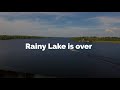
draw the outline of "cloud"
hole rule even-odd
[[[37,21],[42,21],[40,20],[44,21],[42,20],[47,21],[52,23],[56,23],[60,21],[62,22],[63,20],[63,22],[67,20],[64,20],[64,18],[69,17],[73,17],[76,15],[70,12],[0,12],[0,17],[3,18],[13,21],[11,20],[18,20],[19,18],[19,20],[23,19],[24,20],[25,19]]]
[[[102,17],[97,17],[89,18],[89,20],[95,20],[96,22],[105,26],[110,26],[115,24],[120,23],[120,17],[113,17],[101,16]]]
[[[37,16],[46,15],[44,16],[49,16],[62,17],[64,16],[69,17],[76,15],[70,12],[0,12],[0,17],[5,17],[10,16],[8,17],[12,16],[10,17],[16,17],[29,16],[35,16],[33,15]]]
[[[118,37],[120,34],[120,25],[119,27],[120,21],[120,17],[112,17],[104,16],[101,16],[97,17],[90,18],[87,20],[91,20],[92,21],[93,20],[96,24],[97,22],[97,27],[99,27],[103,28],[106,33],[111,33],[111,35],[114,34],[115,35],[119,34]],[[116,25],[117,24],[119,25]]]
[[[1,13],[0,11],[0,34],[15,35],[25,35],[42,36],[59,37],[65,37],[82,36],[104,36],[108,35],[112,36],[114,31],[114,35],[119,36],[120,36],[120,29],[119,27],[111,26],[111,24],[116,23],[120,23],[119,18],[105,17],[95,17],[88,20],[99,22],[99,24],[94,26],[94,24],[90,26],[86,25],[73,25],[74,23],[74,21],[66,19],[64,18],[67,17],[72,17],[74,16],[73,13],[55,12],[21,12],[14,12],[14,13],[9,12]],[[49,16],[43,19],[42,17],[42,19],[38,17],[36,19],[35,17],[39,15],[43,15]],[[15,20],[10,20],[6,18],[9,17],[15,17]],[[48,18],[51,16],[55,17],[54,18],[53,20]],[[106,23],[108,25],[109,23],[109,27],[105,27]],[[18,19],[18,17],[22,17],[23,18]],[[32,16],[33,18],[35,20],[31,20]],[[63,21],[60,22],[61,18]],[[58,21],[58,24],[55,23]],[[27,18],[25,17],[29,17],[30,18]],[[55,20],[56,22],[52,21]],[[36,15],[34,17],[33,16]],[[63,22],[64,21],[66,22]]]
[[[69,12],[39,12],[39,14],[49,15],[60,16],[70,16],[75,15],[73,13]]]
[[[26,19],[10,21],[4,18],[0,18],[0,34],[15,35],[29,35],[42,36],[61,37],[79,36],[82,35],[82,36],[88,34],[88,33],[92,35],[93,34],[91,30],[90,32],[90,28],[84,27],[69,26],[61,27],[57,27],[57,25],[54,25],[48,22],[42,21],[36,22],[38,21],[33,21]]]
[[[104,31],[108,32],[113,33],[113,30],[111,29],[107,29]]]
[[[57,20],[58,20],[62,17],[60,16],[58,16],[54,19]]]
[[[112,27],[114,28],[106,29],[105,32],[114,33],[120,33],[120,28]]]

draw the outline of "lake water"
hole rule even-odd
[[[37,42],[39,44],[47,44],[49,43],[54,44],[58,43],[67,45],[69,43],[76,45],[77,44],[81,44],[83,43],[73,41],[68,38],[45,38],[41,39],[24,39],[4,40],[0,40],[0,69],[6,70],[10,70],[15,71],[24,72],[36,74],[52,76],[59,77],[78,77],[82,78],[91,77],[103,77],[107,78],[112,77],[114,78],[119,77],[120,79],[120,44],[108,43],[94,43],[92,44],[93,46],[91,50],[80,50],[74,51],[66,49],[64,50],[46,50],[43,52],[40,50],[25,50],[25,43],[29,43],[33,44]]]

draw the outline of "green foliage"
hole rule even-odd
[[[103,42],[108,41],[119,41],[120,43],[120,37],[75,37],[71,38],[72,40],[77,41],[83,41],[84,40],[85,41],[94,42],[105,41]]]

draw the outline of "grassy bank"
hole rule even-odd
[[[40,38],[44,38],[46,37],[34,36],[26,36],[14,35],[0,35],[0,40],[4,40],[17,39],[32,39],[37,38],[35,39]]]
[[[120,43],[120,37],[72,37],[71,40],[73,40],[77,42],[87,42],[85,41],[92,42],[107,42],[116,43]]]

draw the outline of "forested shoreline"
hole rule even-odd
[[[120,37],[70,37],[70,39],[78,42],[115,42],[120,43]],[[50,38],[50,37],[36,36],[29,36],[15,35],[0,35],[0,40],[4,40],[17,39],[35,39],[46,38]],[[56,36],[56,38],[57,38],[57,37]]]
[[[78,42],[115,42],[120,43],[120,37],[72,37],[71,39]]]
[[[28,36],[16,35],[0,35],[0,40],[4,40],[17,39],[33,39],[36,38],[34,39],[40,38],[44,38],[46,37],[36,36]]]

